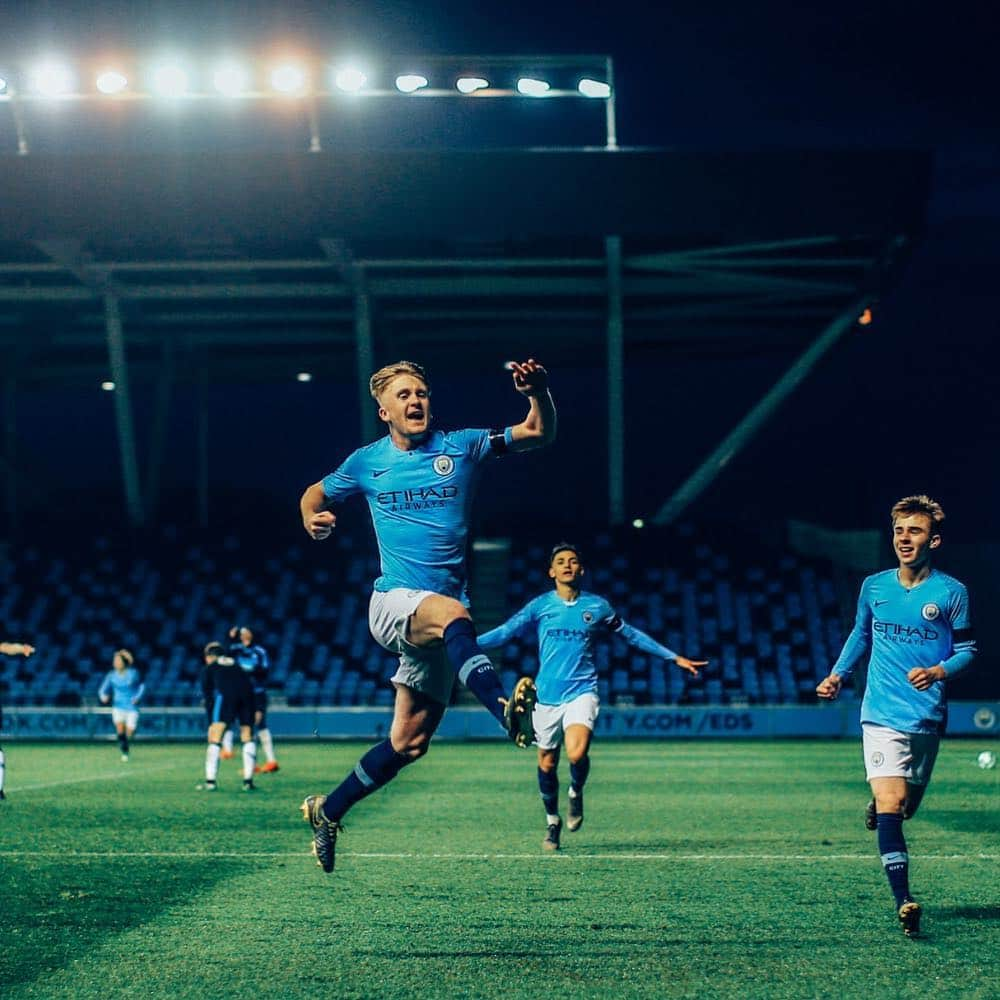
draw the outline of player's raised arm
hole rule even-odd
[[[29,657],[35,652],[35,648],[27,643],[15,642],[0,642],[0,654],[13,656],[18,655]]]
[[[529,399],[529,410],[525,419],[511,428],[510,447],[512,451],[524,451],[543,446],[552,442],[556,435],[556,411],[548,386],[548,376],[545,368],[533,358],[523,362],[510,361],[504,366],[512,373],[514,389]]]
[[[504,623],[478,636],[478,644],[484,649],[488,649],[500,647],[526,630],[535,622],[532,613],[533,602],[528,603]]]
[[[675,662],[678,667],[697,677],[700,668],[707,665],[709,661],[692,660],[665,647],[643,631],[627,623],[619,616],[612,612],[612,616],[607,621],[608,628],[631,646],[645,653]]]
[[[300,508],[304,529],[315,540],[323,540],[331,534],[336,522],[336,516],[326,508],[328,501],[324,493],[323,481],[308,486],[300,501]]]

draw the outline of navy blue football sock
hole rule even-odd
[[[590,761],[589,754],[585,754],[579,761],[570,764],[571,789],[573,793],[577,794],[581,793],[586,782],[590,771]]]
[[[506,699],[506,693],[490,661],[477,644],[473,624],[468,618],[459,618],[450,623],[444,630],[444,641],[448,658],[460,679],[503,726],[504,708],[499,699]]]
[[[118,740],[121,753],[126,754],[129,752],[129,743],[128,736],[124,733],[118,733]]]
[[[899,813],[878,813],[877,818],[877,836],[880,855],[897,907],[910,898],[908,879],[908,857],[906,844],[902,829],[903,818]]]
[[[412,758],[404,754],[396,753],[388,739],[373,747],[364,755],[351,773],[326,798],[322,810],[329,820],[337,821],[356,803],[393,779],[401,769],[412,762]]]
[[[553,816],[558,815],[558,802],[559,782],[557,769],[546,771],[538,767],[538,785],[546,814]]]

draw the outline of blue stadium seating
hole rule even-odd
[[[97,690],[117,647],[130,647],[146,677],[148,705],[199,705],[200,650],[206,641],[222,638],[233,623],[248,624],[272,657],[271,686],[292,705],[391,705],[394,658],[372,641],[367,628],[367,589],[379,570],[369,537],[340,531],[322,546],[292,543],[280,550],[250,551],[235,538],[210,543],[167,528],[150,554],[135,555],[125,546],[100,538],[72,556],[26,547],[0,567],[0,635],[32,642],[39,650],[32,659],[0,658],[0,688],[5,705],[77,705],[95,703]],[[600,698],[607,704],[775,704],[813,701],[816,680],[827,672],[843,640],[842,612],[831,567],[763,549],[735,553],[686,525],[669,533],[601,532],[580,541],[588,568],[587,587],[607,597],[627,620],[679,652],[712,661],[699,681],[614,639],[598,650]],[[506,600],[511,612],[552,585],[545,574],[549,542],[519,539],[510,560]],[[537,670],[537,651],[530,640],[516,640],[496,658],[505,683]]]

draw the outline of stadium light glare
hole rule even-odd
[[[412,93],[428,86],[429,81],[426,77],[418,74],[405,74],[396,77],[395,85],[398,90],[403,93]]]
[[[116,386],[115,381],[107,380],[102,382],[100,387],[103,391],[110,392],[115,390]]]
[[[303,371],[296,374],[296,380],[301,383],[307,383],[312,381],[313,375],[309,372]]]
[[[72,92],[75,86],[75,81],[72,71],[66,65],[52,61],[48,61],[37,65],[29,75],[31,89],[44,97],[60,97]]]
[[[152,75],[152,86],[154,91],[158,96],[166,98],[174,98],[183,96],[188,91],[189,81],[188,73],[183,67],[175,63],[162,63],[155,68]]]
[[[213,88],[220,94],[224,96],[236,96],[249,90],[250,86],[250,72],[244,67],[234,62],[227,62],[217,65],[212,75]]]
[[[306,71],[301,65],[293,63],[287,63],[276,67],[270,74],[270,82],[273,89],[279,93],[291,95],[301,93],[306,89],[307,81]]]
[[[2,76],[0,76],[0,94],[6,92],[8,84],[6,79]]]
[[[605,99],[611,97],[611,89],[610,85],[604,82],[588,78],[584,78],[579,81],[577,88],[580,94],[588,98]]]
[[[857,323],[862,326],[869,326],[873,321],[873,314],[871,308],[865,308],[862,313],[858,318]]]
[[[640,518],[635,518],[632,522],[632,526],[636,529],[640,529],[644,528],[645,524],[644,519]]]
[[[471,94],[479,90],[486,89],[490,86],[488,79],[473,77],[461,77],[456,82],[456,88],[463,94]]]
[[[342,91],[351,93],[360,91],[364,87],[367,82],[367,76],[363,71],[356,67],[344,67],[336,72],[334,80],[336,87]]]
[[[102,94],[111,95],[120,93],[126,89],[128,85],[128,80],[120,71],[110,69],[101,72],[97,77],[95,82],[97,88]]]
[[[516,86],[517,92],[525,96],[538,97],[544,97],[550,89],[550,85],[545,81],[533,78],[521,78],[517,80]]]

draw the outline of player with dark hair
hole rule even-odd
[[[367,499],[380,553],[382,574],[375,582],[369,610],[370,632],[383,647],[399,656],[399,667],[392,679],[397,694],[389,738],[370,749],[350,774],[328,795],[310,795],[303,804],[303,816],[312,826],[314,851],[324,872],[334,870],[336,837],[343,816],[352,805],[392,780],[401,769],[425,755],[450,699],[455,674],[474,693],[518,746],[530,745],[534,686],[529,678],[521,678],[508,699],[494,668],[477,643],[467,603],[466,550],[472,494],[483,464],[496,456],[539,447],[554,439],[556,419],[545,369],[533,360],[509,363],[515,390],[529,399],[529,410],[523,422],[502,430],[465,430],[446,432],[431,430],[431,389],[422,366],[404,361],[382,368],[371,377],[369,388],[389,434],[351,454],[334,472],[307,488],[300,503],[304,528],[314,540],[328,537],[337,517],[328,509],[359,493]]]
[[[129,761],[130,742],[133,737],[138,724],[139,713],[138,706],[145,692],[145,687],[135,666],[133,654],[127,649],[122,648],[115,652],[113,658],[113,669],[109,671],[99,689],[98,695],[102,704],[112,703],[112,718],[116,731],[122,761]]]
[[[932,552],[941,545],[944,513],[939,504],[925,495],[903,497],[890,511],[892,542],[899,566],[867,577],[861,585],[855,625],[829,675],[817,685],[818,696],[834,700],[861,657],[870,651],[867,685],[860,710],[866,775],[873,797],[866,810],[866,827],[877,830],[879,852],[895,901],[897,915],[905,936],[916,936],[920,931],[921,907],[910,894],[907,847],[901,823],[916,813],[928,784],[946,723],[946,681],[970,665],[976,654],[965,585],[931,566]]]
[[[479,644],[486,649],[496,648],[523,634],[537,637],[540,664],[536,678],[537,701],[532,718],[538,746],[538,784],[546,816],[547,831],[542,846],[549,850],[559,850],[562,822],[558,807],[559,792],[558,769],[561,743],[565,743],[570,769],[567,829],[573,833],[580,828],[584,819],[583,790],[590,771],[589,749],[599,708],[598,673],[594,655],[594,643],[602,637],[616,635],[641,652],[670,661],[695,676],[708,661],[694,661],[671,651],[640,630],[626,623],[605,599],[581,589],[584,568],[578,547],[569,543],[559,543],[550,552],[548,575],[554,582],[554,589],[533,599],[505,623],[479,636]]]
[[[235,723],[239,723],[242,745],[243,791],[254,790],[253,778],[256,760],[256,746],[253,735],[254,693],[250,674],[242,668],[220,642],[210,642],[205,647],[203,653],[206,670],[203,676],[203,688],[210,713],[205,764],[205,782],[196,786],[201,790],[216,791],[223,733]]]
[[[250,675],[254,693],[254,728],[266,758],[265,763],[256,769],[266,773],[279,771],[279,767],[274,750],[272,735],[267,725],[268,692],[267,683],[270,666],[268,655],[263,646],[254,642],[254,635],[251,629],[245,626],[235,626],[229,630],[230,653],[240,667]],[[224,750],[232,747],[231,730],[227,730],[223,745]]]
[[[0,655],[11,656],[21,655],[29,658],[35,651],[34,647],[26,643],[2,641],[0,645]],[[4,785],[5,781],[5,753],[0,746],[0,801],[5,799]],[[3,717],[2,704],[0,704],[0,732],[3,727]]]

